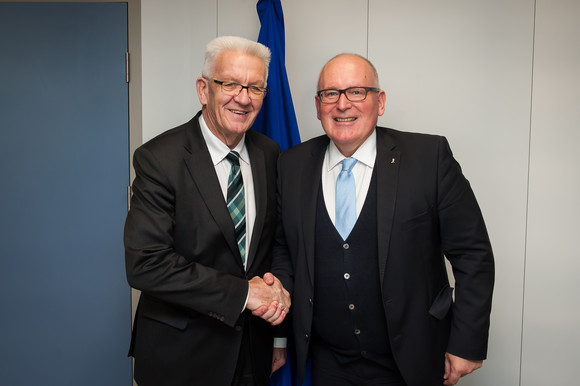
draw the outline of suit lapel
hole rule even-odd
[[[187,133],[186,150],[190,153],[185,156],[184,160],[195,184],[205,204],[209,210],[214,220],[223,234],[234,256],[238,256],[240,254],[235,237],[234,229],[213,164],[208,150],[202,135],[198,120],[199,114],[193,118],[191,128]],[[241,258],[235,260],[237,260],[241,268],[243,268]]]
[[[377,222],[378,246],[380,277],[382,287],[385,274],[395,208],[399,168],[401,155],[394,140],[387,134],[386,130],[377,127],[377,155],[375,168],[377,168],[377,213],[379,214]]]
[[[302,175],[301,191],[302,215],[302,229],[305,242],[306,256],[311,285],[313,283],[314,275],[315,237],[316,213],[316,208],[321,181],[321,177],[322,165],[326,149],[329,141],[327,137],[322,137],[321,141],[304,160],[301,171]]]
[[[267,180],[264,154],[262,150],[254,145],[248,132],[246,135],[246,144],[250,158],[254,189],[256,213],[255,217],[254,226],[252,233],[252,238],[249,245],[254,246],[250,249],[250,253],[247,259],[247,264],[248,270],[254,261],[256,253],[264,225],[267,201]]]

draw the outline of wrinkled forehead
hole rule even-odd
[[[262,59],[256,56],[246,53],[238,51],[223,51],[217,58],[213,71],[213,76],[217,75],[222,76],[231,77],[227,80],[238,80],[242,78],[250,79],[254,82],[259,81],[265,82],[266,67]]]

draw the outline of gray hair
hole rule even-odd
[[[214,73],[216,61],[220,54],[226,51],[234,51],[257,57],[263,61],[266,70],[265,75],[265,87],[267,82],[269,65],[271,60],[271,53],[268,47],[260,43],[236,36],[221,36],[214,39],[207,44],[205,54],[205,60],[202,72],[202,76],[209,79]]]

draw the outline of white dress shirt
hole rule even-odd
[[[246,224],[246,257],[250,256],[252,230],[254,225],[256,214],[254,187],[249,154],[245,145],[245,134],[240,142],[234,149],[231,149],[212,133],[201,114],[199,121],[202,134],[207,145],[222,191],[225,200],[227,203],[227,190],[228,180],[231,168],[231,163],[225,158],[231,150],[238,152],[240,156],[240,167],[243,180],[245,200]],[[243,267],[247,268],[247,257]]]
[[[370,184],[376,157],[376,131],[374,131],[357,150],[352,156],[358,162],[352,167],[352,172],[355,178],[357,219],[360,214],[366,198]],[[336,181],[342,169],[341,161],[346,158],[331,140],[326,151],[322,167],[322,186],[324,199],[329,216],[333,224],[335,224],[336,218],[335,208],[336,206]]]

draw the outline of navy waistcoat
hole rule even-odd
[[[363,357],[391,368],[396,368],[394,362],[389,342],[387,325],[380,286],[377,239],[377,202],[376,175],[375,171],[361,212],[353,229],[347,239],[343,240],[330,220],[323,197],[322,188],[320,189],[317,202],[314,295],[314,317],[313,322],[314,344],[321,344],[334,352],[338,359],[346,363]]]

